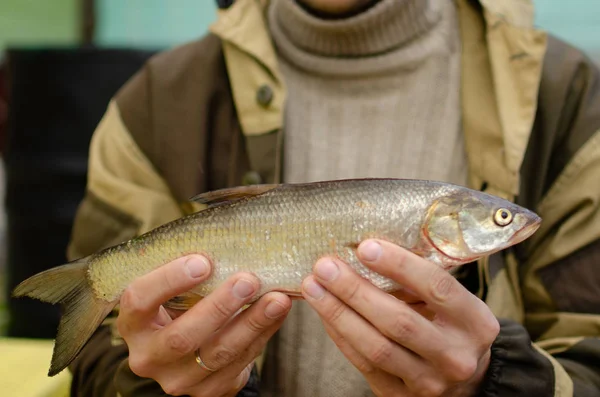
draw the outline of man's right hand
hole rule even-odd
[[[239,310],[259,291],[259,280],[253,275],[246,273],[238,273],[229,278],[217,289],[179,317],[173,318],[162,305],[167,300],[189,290],[206,279],[210,273],[210,263],[205,257],[194,255],[180,258],[141,277],[130,284],[121,298],[117,326],[129,349],[129,365],[132,371],[139,376],[156,380],[167,394],[197,396],[235,396],[248,381],[254,360],[258,357],[269,339],[281,325],[291,307],[291,301],[288,296],[275,292],[266,294],[246,310],[238,314]],[[195,353],[197,349],[207,369],[197,364]]]

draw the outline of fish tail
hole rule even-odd
[[[12,295],[17,298],[25,296],[54,304],[61,304],[62,312],[59,324],[48,376],[53,376],[59,373],[69,365],[89,340],[94,332],[116,304],[117,301],[109,302],[96,298],[86,275],[88,268],[89,257],[85,257],[64,265],[44,271],[25,280],[15,288]]]

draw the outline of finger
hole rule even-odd
[[[314,269],[318,282],[334,295],[363,317],[385,336],[425,358],[430,360],[438,356],[440,352],[446,350],[447,340],[439,328],[435,326],[428,320],[416,312],[407,304],[382,291],[360,276],[348,266],[340,261],[323,258],[315,264]]]
[[[303,280],[302,292],[309,304],[317,311],[323,322],[330,326],[340,335],[361,355],[376,367],[405,380],[414,378],[425,371],[425,362],[413,353],[391,341],[383,335],[372,325],[341,301],[318,284],[312,275]]]
[[[366,265],[378,273],[391,279],[411,290],[420,297],[438,314],[443,314],[445,318],[453,319],[455,324],[462,324],[473,329],[477,329],[484,325],[494,324],[496,320],[485,304],[467,290],[449,273],[438,266],[398,246],[385,241],[368,240],[361,243],[358,249],[358,258]]]
[[[375,395],[379,397],[387,396],[410,397],[417,395],[432,396],[438,396],[445,395],[443,391],[447,390],[446,384],[438,375],[435,370],[430,369],[415,378],[409,378],[403,379],[368,365],[367,361],[345,341],[343,337],[329,325],[325,324],[325,328],[336,344],[345,355],[363,374],[371,387]]]
[[[272,325],[259,336],[252,345],[251,344],[238,359],[226,367],[220,370],[215,372],[209,376],[192,391],[208,396],[219,395],[231,391],[232,385],[240,387],[241,379],[240,374],[246,368],[253,363],[265,348],[269,340],[281,326],[285,317],[282,316],[276,323]],[[248,378],[242,383],[242,388],[246,383]]]
[[[247,303],[251,300],[259,289],[259,281],[254,275],[247,273],[234,274],[213,292],[196,304],[184,314],[153,335],[153,343],[156,348],[152,351],[155,355],[154,359],[158,362],[170,362],[178,358],[188,356],[225,324]]]
[[[289,297],[279,292],[273,292],[264,296],[223,328],[210,342],[203,345],[200,350],[203,361],[209,368],[216,369],[223,368],[235,360],[267,330],[276,323],[282,321],[282,317],[286,315],[291,308],[291,301]]]
[[[233,394],[230,395],[237,395],[238,392],[246,386],[249,380],[252,373],[253,368],[255,364],[254,361],[246,366],[242,372],[237,376],[231,384],[233,387],[230,386],[230,390],[226,390]]]
[[[237,395],[248,383],[254,363],[250,363],[240,371],[236,372],[235,374],[229,373],[225,375],[221,373],[213,375],[191,389],[185,394],[196,397],[230,396],[232,397]]]
[[[162,328],[167,325],[171,323],[174,317],[172,317],[168,311],[164,306],[160,306],[159,311],[151,325],[151,328],[156,330]]]
[[[156,316],[162,303],[175,296],[189,290],[207,278],[210,272],[210,263],[204,256],[194,255],[180,258],[156,269],[134,280],[125,290],[120,300],[120,312],[118,320],[119,331],[125,336],[135,327],[142,327]]]
[[[375,367],[351,346],[331,325],[324,323],[325,329],[336,345],[344,355],[363,375],[371,387],[376,396],[401,396],[408,395],[408,390],[401,378],[394,376]]]

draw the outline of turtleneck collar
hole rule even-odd
[[[323,57],[362,57],[386,53],[404,45],[433,27],[441,18],[441,2],[437,0],[382,0],[376,3],[363,12],[354,16],[342,19],[322,19],[310,13],[298,4],[296,0],[272,0],[271,20],[291,44],[304,52]]]

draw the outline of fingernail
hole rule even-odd
[[[250,296],[255,292],[255,288],[254,284],[249,281],[244,279],[240,279],[234,284],[233,289],[233,293],[236,297],[240,299],[244,299]]]
[[[311,297],[316,300],[320,299],[324,296],[325,292],[324,290],[318,283],[311,279],[309,279],[305,281],[304,286],[304,291]]]
[[[370,262],[375,262],[380,256],[382,252],[382,248],[380,244],[376,242],[372,241],[367,241],[359,246],[359,252],[361,259]]]
[[[336,279],[339,273],[339,269],[337,265],[333,261],[329,259],[322,259],[316,263],[315,267],[315,271],[318,277],[324,280],[328,281],[332,281]]]
[[[266,317],[271,319],[275,319],[279,317],[285,312],[286,308],[277,301],[271,301],[267,306],[265,309],[265,315]]]
[[[185,263],[189,274],[193,278],[199,278],[205,275],[209,270],[209,266],[208,262],[205,258],[201,257],[194,256],[187,259]]]

